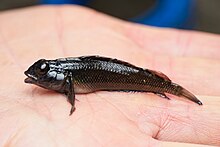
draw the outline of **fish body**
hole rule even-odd
[[[75,94],[82,93],[89,93],[99,91],[130,91],[149,92],[154,93],[163,97],[170,99],[164,94],[167,93],[186,98],[200,105],[202,105],[201,101],[200,101],[191,93],[178,84],[172,82],[167,76],[160,72],[142,68],[138,67],[126,62],[115,59],[105,57],[95,56],[83,56],[79,57],[60,58],[55,60],[49,60],[41,59],[34,63],[24,74],[28,76],[25,80],[26,83],[34,84],[47,89],[54,90],[58,92],[66,94],[70,103],[71,103],[72,107],[70,114],[72,114],[75,109]]]

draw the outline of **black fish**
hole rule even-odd
[[[80,93],[89,93],[97,91],[130,91],[149,92],[154,93],[165,98],[170,99],[164,94],[167,93],[186,98],[202,106],[202,102],[196,98],[193,94],[179,85],[174,83],[165,75],[163,73],[147,69],[140,68],[126,62],[115,59],[103,57],[95,56],[83,56],[81,57],[76,57],[62,58],[54,60],[49,60],[41,59],[34,63],[24,74],[29,77],[25,79],[25,83],[29,83],[34,84],[47,89],[54,90],[58,92],[63,93],[67,95],[68,99],[72,106],[70,113],[70,116],[75,109],[75,94]]]

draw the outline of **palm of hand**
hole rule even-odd
[[[157,29],[127,23],[107,17],[91,11],[76,7],[42,7],[3,13],[0,17],[1,21],[0,28],[0,59],[2,79],[0,83],[0,125],[1,129],[0,140],[1,145],[28,146],[98,146],[142,146],[163,144],[168,145],[176,143],[161,141],[170,141],[190,143],[212,144],[219,145],[220,141],[219,135],[220,129],[219,92],[218,88],[220,68],[218,50],[220,37],[179,31]],[[176,97],[169,101],[160,98],[152,94],[140,93],[99,92],[85,95],[77,95],[76,110],[72,116],[68,116],[71,107],[62,95],[33,86],[23,84],[24,77],[23,72],[31,64],[39,58],[53,59],[60,57],[88,55],[98,55],[96,54],[121,59],[142,67],[163,71],[173,80],[195,93],[205,104],[201,107],[193,103]]]

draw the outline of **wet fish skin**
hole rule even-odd
[[[181,97],[188,99],[202,106],[202,102],[196,98],[193,94],[181,86],[177,84],[172,82],[167,76],[160,72],[148,69],[144,69],[133,65],[129,63],[119,60],[110,58],[97,56],[82,56],[78,57],[61,58],[54,60],[49,60],[41,59],[36,62],[28,68],[28,70],[24,72],[27,77],[25,80],[25,83],[35,84],[41,87],[63,93],[67,95],[68,99],[72,106],[70,113],[70,116],[75,109],[75,94],[82,93],[89,93],[99,91],[128,91],[149,92],[154,93],[162,97],[169,99],[165,94],[166,93],[172,94]]]

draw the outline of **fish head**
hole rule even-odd
[[[24,81],[25,83],[34,84],[41,87],[52,90],[60,91],[63,87],[65,80],[65,75],[58,64],[55,62],[51,60],[40,59],[28,68],[24,73],[27,77]]]

